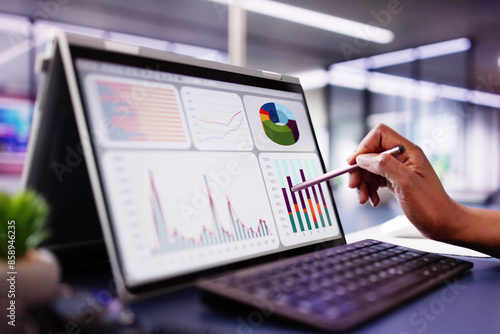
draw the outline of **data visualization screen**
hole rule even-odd
[[[341,237],[330,190],[325,183],[294,193],[289,189],[294,185],[324,173],[302,93],[266,88],[110,63],[78,57],[75,62],[104,195],[124,277],[129,287],[156,281]]]

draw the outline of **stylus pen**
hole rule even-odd
[[[358,164],[353,165],[337,169],[326,173],[322,175],[317,177],[298,184],[292,187],[291,190],[293,192],[299,191],[310,187],[322,182],[330,179],[344,174],[355,170],[359,168]],[[390,154],[395,155],[404,152],[404,146],[398,146],[381,153],[379,154]]]

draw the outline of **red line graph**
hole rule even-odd
[[[230,124],[236,116],[242,112],[243,111],[240,111],[238,112],[232,116],[230,120],[226,123],[211,121],[206,120],[198,118],[199,121],[206,123],[212,124],[216,124],[225,126],[229,126]]]

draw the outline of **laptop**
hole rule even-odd
[[[218,298],[254,305],[255,301],[271,302],[273,313],[322,329],[342,330],[354,327],[470,268],[470,263],[370,240],[347,246],[329,183],[322,183],[296,193],[290,191],[291,186],[324,173],[325,166],[319,150],[301,85],[297,78],[270,72],[205,61],[155,50],[57,31],[48,45],[44,58],[37,63],[42,75],[23,183],[47,196],[55,213],[52,217],[57,245],[80,245],[80,259],[103,238],[120,297],[129,301],[144,298],[197,282],[207,300]],[[353,298],[353,283],[359,288]],[[91,227],[97,220],[101,230]]]

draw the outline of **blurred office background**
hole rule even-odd
[[[37,53],[41,53],[51,29],[58,29],[125,42],[216,61],[236,64],[299,76],[302,80],[319,143],[328,167],[335,168],[345,164],[345,159],[372,126],[382,122],[389,125],[422,147],[451,195],[462,202],[485,203],[500,189],[500,36],[497,25],[500,12],[500,3],[496,1],[441,0],[437,1],[309,0],[242,1],[208,0],[158,0],[145,2],[129,0],[12,0],[0,2],[0,190],[15,191],[18,187],[30,131],[30,124],[39,78],[33,70]],[[361,225],[365,216],[376,220],[378,211],[368,208],[347,210],[352,203],[357,203],[355,193],[346,189],[346,177],[333,181],[341,215]],[[385,210],[399,210],[388,195],[384,202]]]

